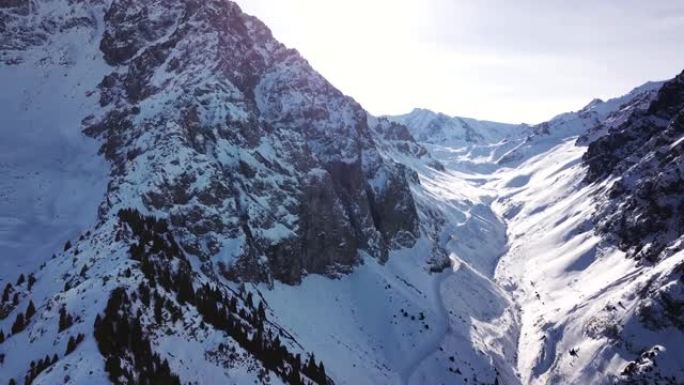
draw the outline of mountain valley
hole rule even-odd
[[[265,25],[228,0],[0,0],[0,291],[0,383],[57,384],[684,384],[684,72],[668,81],[647,83],[618,98],[593,101],[579,111],[563,113],[541,124],[506,124],[445,115],[420,108],[402,116],[373,116],[323,78],[298,52],[279,43]]]

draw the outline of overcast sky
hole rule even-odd
[[[338,88],[358,101],[373,114],[400,114],[420,106],[449,114],[499,121],[537,123],[562,112],[579,109],[595,97],[606,98],[617,96],[646,81],[671,78],[684,69],[684,1],[677,0],[372,0],[237,0],[245,12],[258,17],[270,27],[276,38],[290,47],[298,49],[313,66]]]

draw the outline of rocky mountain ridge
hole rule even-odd
[[[83,229],[79,238],[69,241],[60,255],[43,263],[33,277],[39,282],[25,289],[19,281],[6,285],[7,301],[3,301],[3,324],[16,322],[6,344],[23,346],[22,331],[41,329],[40,346],[61,345],[63,330],[50,331],[54,308],[74,315],[79,343],[95,321],[95,331],[122,323],[137,325],[141,333],[178,322],[179,313],[192,315],[210,335],[229,334],[223,345],[203,348],[219,357],[244,356],[244,376],[258,376],[262,382],[269,371],[290,383],[294,377],[325,384],[329,378],[314,374],[302,349],[293,339],[277,343],[273,335],[283,335],[285,329],[264,325],[265,310],[243,294],[232,298],[222,295],[211,300],[231,313],[217,315],[225,320],[210,322],[202,307],[208,293],[199,294],[201,282],[235,281],[297,284],[308,273],[336,276],[347,272],[362,262],[361,253],[386,262],[390,248],[413,245],[418,234],[418,219],[404,167],[380,156],[364,111],[356,102],[337,91],[295,52],[275,41],[265,26],[230,2],[161,1],[150,2],[116,1],[21,1],[0,3],[2,59],[9,73],[26,70],[45,74],[64,71],[64,82],[80,92],[71,97],[85,107],[72,117],[82,121],[81,130],[101,143],[100,153],[110,162],[109,180],[94,228]],[[130,351],[131,346],[109,346],[98,339],[97,347],[104,356],[117,351],[105,367],[111,381],[122,383],[141,382],[158,371],[170,373],[167,363],[147,351]],[[29,356],[4,358],[3,378],[49,381],[59,365],[73,378],[67,356],[58,364],[51,359],[38,361]],[[97,296],[108,293],[126,318],[101,318],[98,309],[85,310]],[[21,310],[24,300],[37,303],[40,321]],[[76,358],[79,368],[96,358],[88,347]],[[148,298],[151,289],[159,312],[151,319],[142,314],[152,309]],[[278,352],[280,364],[257,356],[270,350]],[[87,67],[94,76],[69,79],[68,75]],[[140,227],[120,219],[131,217],[152,225]],[[60,277],[62,288],[46,282],[46,277]],[[70,293],[81,293],[80,300],[69,302]],[[300,354],[288,356],[286,345]],[[141,239],[151,239],[151,250]],[[29,102],[27,114],[37,101]],[[38,355],[47,349],[33,348]]]
[[[125,207],[134,207],[156,216],[169,218],[186,250],[207,261],[225,249],[224,243],[231,239],[231,248],[242,250],[220,268],[229,276],[269,282],[274,278],[294,283],[306,272],[334,275],[358,263],[357,248],[384,260],[395,241],[408,242],[417,235],[417,219],[403,171],[378,155],[363,109],[324,80],[297,53],[276,42],[261,22],[245,15],[231,2],[204,3],[164,1],[148,3],[116,1],[109,3],[71,2],[60,7],[56,3],[28,2],[10,7],[3,15],[7,40],[15,42],[3,52],[13,63],[25,60],[18,48],[55,44],[60,32],[74,27],[92,35],[103,29],[99,47],[105,62],[114,69],[97,84],[100,108],[84,118],[85,133],[102,140],[102,152],[110,162],[112,176],[105,205],[100,208],[102,219]],[[27,19],[36,24],[25,36],[16,31],[27,26]],[[53,8],[43,14],[42,8]]]
[[[2,210],[0,246],[19,267],[3,271],[0,310],[0,382],[21,381],[38,384],[131,383],[409,383],[462,382],[481,384],[623,382],[678,383],[684,376],[674,363],[681,334],[681,193],[681,76],[667,83],[649,83],[620,98],[593,102],[579,112],[563,114],[540,125],[508,125],[442,115],[419,109],[404,117],[371,117],[357,103],[334,88],[296,52],[278,43],[260,21],[243,13],[231,1],[0,0],[0,79],[12,91],[0,93],[10,123],[2,128],[3,141],[49,157],[35,164],[13,152],[0,156],[0,172],[21,160],[31,176],[24,190],[0,184]],[[28,238],[49,240],[45,256],[19,242],[17,234],[55,216],[55,208],[78,214],[79,199],[64,199],[64,194],[83,199],[93,219],[79,218],[75,231],[55,233],[60,221]],[[93,157],[72,158],[44,143],[56,138],[88,153],[81,130],[90,137],[108,163],[99,170]],[[38,184],[46,193],[17,210],[8,210]],[[87,179],[82,171],[54,165],[93,162]],[[49,188],[66,175],[65,194]],[[605,262],[615,267],[615,276],[603,276]],[[23,258],[39,263],[21,265]]]

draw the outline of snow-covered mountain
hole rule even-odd
[[[573,383],[678,384],[684,382],[684,366],[681,359],[684,336],[681,325],[684,294],[681,275],[684,258],[680,245],[684,231],[680,217],[681,192],[677,186],[682,186],[682,158],[676,147],[684,132],[680,119],[684,106],[681,98],[683,74],[663,85],[648,84],[650,91],[643,93],[641,88],[598,125],[586,131],[576,145],[572,136],[548,152],[531,158],[511,171],[501,171],[502,178],[495,185],[504,192],[495,203],[495,210],[508,220],[509,248],[497,267],[497,281],[512,294],[521,308],[518,370],[522,383]]]
[[[649,83],[620,98],[593,102],[580,111],[563,114],[539,125],[508,125],[417,110],[401,117],[374,117],[327,82],[299,54],[276,41],[264,24],[226,0],[0,0],[0,291],[0,383],[71,384],[243,384],[247,383],[388,384],[445,383],[492,384],[683,383],[681,357],[684,292],[682,284],[682,120],[684,75],[665,83]]]
[[[455,147],[465,146],[475,144],[490,144],[517,137],[524,134],[528,126],[524,124],[518,125],[485,121],[461,117],[452,117],[425,109],[418,108],[405,115],[394,116],[389,119],[408,126],[410,131],[415,138],[421,142],[434,143],[448,143]]]
[[[8,334],[1,381],[27,378],[52,384],[55,377],[104,379],[104,370],[114,382],[136,382],[159,371],[177,373],[183,381],[246,381],[244,378],[328,382],[320,362],[304,355],[308,351],[266,315],[264,300],[252,300],[236,282],[296,284],[312,273],[333,277],[346,273],[369,257],[384,264],[390,250],[413,245],[419,235],[418,218],[407,180],[408,170],[381,156],[374,142],[364,109],[323,80],[298,54],[275,41],[264,25],[229,1],[54,1],[2,2],[2,44],[3,114],[12,116],[3,123],[3,142],[15,152],[6,153],[5,205],[12,210],[3,211],[3,244],[10,252],[4,265],[21,267],[3,271],[6,297],[2,304],[2,330]],[[194,340],[201,353],[175,359],[153,332]],[[158,347],[136,351],[132,342],[110,340],[121,322],[141,328],[144,341]],[[32,199],[32,183],[13,183],[13,175],[40,183],[44,193]],[[69,338],[84,335],[84,349],[65,349]],[[65,314],[74,319],[74,326],[65,328],[56,321]],[[103,160],[92,160],[96,142]],[[16,278],[22,273],[31,274],[30,284]],[[62,230],[63,217],[74,222]],[[111,292],[107,313],[101,316]],[[9,353],[26,348],[26,354]],[[83,139],[81,131],[94,140]]]
[[[488,195],[489,206],[506,230],[506,247],[489,278],[505,293],[514,311],[513,326],[508,318],[487,322],[488,328],[505,328],[515,334],[516,348],[514,364],[517,380],[524,384],[609,384],[678,384],[684,382],[682,311],[684,304],[682,270],[684,255],[681,251],[684,229],[681,217],[684,176],[680,145],[684,139],[682,85],[684,73],[669,82],[648,83],[621,97],[604,102],[595,100],[581,111],[563,114],[525,131],[523,126],[506,139],[495,143],[460,143],[453,148],[442,143],[461,139],[427,139],[424,144],[448,170],[463,170],[460,178],[482,195]],[[499,236],[481,235],[475,247],[479,249]],[[425,125],[410,127],[408,131],[420,133]],[[464,188],[447,181],[441,187]],[[457,250],[459,257],[469,254],[468,250]],[[488,155],[474,158],[474,152]]]
[[[585,135],[585,143],[602,135],[608,127],[621,123],[622,109],[635,105],[647,106],[655,91],[661,86],[663,82],[649,82],[635,89],[623,96],[604,101],[596,99],[579,111],[563,113],[547,121],[536,125],[499,123],[460,117],[453,117],[423,109],[416,109],[405,115],[386,117],[390,120],[407,126],[410,133],[432,153],[439,158],[450,159],[449,168],[467,172],[490,173],[503,166],[516,166],[533,155],[548,151],[561,140],[573,135]]]

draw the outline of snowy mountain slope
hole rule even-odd
[[[390,117],[392,120],[406,125],[417,140],[421,142],[437,143],[482,144],[495,143],[505,139],[515,137],[525,130],[525,125],[519,125],[493,122],[461,117],[452,117],[425,109],[415,109],[408,114]]]
[[[666,254],[676,251],[682,246],[676,246],[682,227],[682,175],[682,109],[684,105],[684,74],[665,84],[649,106],[633,114],[624,123],[610,127],[607,134],[590,143],[584,161],[589,166],[587,181],[595,182],[611,180],[606,192],[612,199],[600,207],[595,216],[602,232],[614,237],[617,244],[637,259],[644,259],[650,262],[657,262],[666,249],[670,249]]]
[[[605,133],[609,127],[617,125],[628,115],[621,112],[637,108],[646,108],[663,82],[647,82],[623,96],[604,101],[596,99],[579,111],[563,113],[546,122],[535,125],[521,124],[517,125],[477,120],[469,118],[453,117],[423,109],[416,109],[410,113],[403,115],[386,117],[392,121],[406,125],[412,135],[448,168],[471,173],[491,173],[502,167],[514,167],[533,156],[549,150],[565,138],[582,135],[585,145],[589,139],[594,140]]]
[[[521,309],[519,356],[517,366],[523,383],[535,384],[564,383],[570,384],[628,382],[630,378],[624,376],[631,361],[638,361],[641,354],[648,351],[662,352],[657,360],[663,377],[656,383],[679,383],[682,379],[681,350],[684,335],[673,329],[654,332],[640,322],[639,309],[644,304],[643,291],[661,277],[666,277],[683,261],[681,253],[652,269],[641,266],[622,252],[606,243],[594,230],[590,220],[595,210],[597,192],[605,186],[582,184],[586,169],[580,162],[586,147],[576,147],[571,140],[540,157],[531,159],[515,170],[503,172],[498,183],[503,193],[495,204],[495,210],[509,217],[509,249],[497,268],[497,279],[503,287],[512,292]],[[529,179],[526,185],[513,188],[504,186],[522,175]],[[647,370],[653,357],[643,359],[637,371]],[[663,378],[677,376],[670,382]]]
[[[682,225],[678,222],[680,174],[678,170],[681,102],[681,81],[679,77],[667,83],[648,83],[625,96],[605,102],[595,101],[578,113],[564,114],[534,128],[535,132],[513,151],[508,159],[478,158],[484,165],[473,167],[474,158],[462,156],[461,149],[431,152],[448,169],[473,170],[459,176],[461,184],[452,184],[452,189],[460,191],[477,190],[482,195],[491,194],[491,209],[496,213],[507,233],[502,259],[495,258],[496,270],[493,280],[509,300],[514,322],[502,323],[502,319],[491,319],[486,323],[490,335],[499,336],[504,325],[518,342],[513,365],[520,382],[534,384],[565,383],[682,383],[684,368],[680,360],[683,335],[679,327],[681,292],[680,282]],[[462,196],[457,199],[464,211],[473,204]],[[492,237],[479,233],[479,244],[491,242]],[[650,253],[649,263],[642,263],[645,253]],[[506,144],[498,143],[491,147],[502,148]],[[635,232],[633,223],[643,230]]]
[[[333,275],[345,272],[359,262],[357,248],[383,260],[395,241],[410,244],[417,231],[417,219],[403,172],[380,158],[366,123],[366,113],[354,101],[333,88],[296,53],[274,40],[267,28],[228,2],[197,4],[171,1],[158,3],[156,12],[114,1],[104,19],[107,25],[100,48],[109,64],[120,66],[99,84],[104,113],[87,122],[86,132],[104,140],[103,152],[114,165],[114,188],[110,188],[109,211],[133,205],[170,218],[184,247],[208,263],[207,267],[229,276],[265,281],[280,280],[296,284],[306,272]],[[142,17],[166,29],[152,40],[125,20]],[[169,17],[156,18],[170,9],[175,11]]]
[[[433,154],[441,160],[448,159],[452,160],[446,166],[450,169],[477,173],[490,172],[495,168],[490,165],[511,149],[515,147],[526,137],[532,133],[531,128],[524,124],[517,125],[476,120],[471,118],[453,117],[423,109],[416,109],[405,115],[386,117],[390,120],[407,126],[411,134]]]
[[[0,80],[3,90],[0,94],[0,184],[0,282],[3,286],[7,280],[14,279],[17,271],[31,271],[55,252],[60,250],[64,243],[95,223],[98,207],[105,195],[108,167],[105,161],[97,155],[98,144],[80,133],[78,129],[82,116],[97,107],[97,98],[89,92],[88,86],[97,83],[105,73],[104,63],[100,61],[97,48],[91,44],[91,34],[81,30],[73,30],[52,48],[60,56],[52,57],[37,51],[26,54],[26,60],[37,65],[2,65]],[[65,65],[66,61],[79,64]]]
[[[29,108],[1,130],[18,145],[33,135],[31,155],[46,155],[34,163],[24,161],[17,152],[7,154],[14,173],[45,167],[49,178],[61,177],[70,197],[50,196],[50,204],[73,215],[71,227],[50,234],[49,254],[37,256],[35,263],[6,271],[0,314],[2,341],[0,381],[19,380],[48,384],[61,377],[65,383],[141,382],[154,375],[174,383],[330,382],[321,363],[274,321],[264,302],[245,292],[235,281],[297,282],[311,272],[333,276],[348,272],[366,256],[385,263],[390,250],[416,243],[418,220],[403,168],[383,158],[375,147],[363,108],[331,86],[294,52],[274,41],[266,27],[230,2],[157,1],[144,3],[125,1],[21,1],[1,4],[3,79],[13,79],[3,93],[8,115]],[[42,149],[47,141],[81,146],[64,171],[55,166],[68,149]],[[27,252],[44,251],[36,241],[5,257],[2,262],[15,267]],[[29,221],[33,212],[3,210],[3,222]],[[93,159],[92,141],[81,136],[81,130],[100,141],[100,151],[109,164]],[[121,329],[135,331],[142,348],[121,335]],[[20,191],[2,201],[7,207],[16,205]],[[17,242],[18,224],[2,243]],[[64,105],[50,102],[62,92],[69,98]],[[86,182],[90,188],[77,205],[68,199],[77,199]],[[25,197],[27,207],[43,198]],[[26,85],[30,98],[22,97]],[[14,129],[27,135],[12,135]]]
[[[593,139],[602,135],[606,128],[618,124],[631,115],[632,111],[647,107],[651,99],[656,95],[656,91],[662,86],[662,82],[648,82],[630,91],[625,95],[604,101],[596,99],[578,111],[561,114],[548,121],[532,127],[532,134],[527,137],[514,148],[501,157],[498,162],[506,166],[514,167],[533,156],[549,150],[557,145],[559,141],[572,136],[586,135],[588,139]]]
[[[433,242],[449,241],[449,230],[427,223],[432,232],[416,240],[418,219],[407,187],[423,192],[412,171],[390,159],[397,153],[435,170],[441,167],[410,138],[381,135],[382,126],[368,126],[366,113],[316,75],[303,60],[273,41],[264,27],[229,3],[157,2],[143,5],[126,2],[38,2],[13,4],[2,13],[8,45],[2,48],[7,72],[40,67],[39,63],[55,61],[49,72],[93,69],[93,78],[79,78],[84,107],[76,111],[65,109],[68,134],[89,143],[77,134],[82,129],[102,142],[101,152],[109,162],[110,176],[96,226],[83,227],[51,260],[46,253],[38,270],[14,270],[2,303],[2,380],[26,378],[35,383],[52,383],[56,377],[74,383],[128,382],[156,374],[196,383],[235,383],[305,379],[316,381],[320,369],[309,370],[307,354],[315,348],[316,359],[325,361],[332,379],[342,383],[387,383],[466,378],[475,383],[494,383],[497,370],[468,332],[474,303],[449,313],[442,302],[444,286],[460,280],[430,273],[448,262],[449,248]],[[320,310],[287,310],[291,299],[337,293],[346,306],[330,302]],[[149,348],[138,352],[129,344],[111,342],[117,327],[138,324]],[[449,224],[474,234],[480,230],[478,212],[462,214],[455,206],[446,216]],[[207,307],[206,283],[221,286],[225,293],[215,306],[232,309],[218,323]],[[313,276],[298,287],[284,286],[271,278],[293,283],[314,272],[337,276],[361,261],[366,262],[351,274],[332,281]],[[438,202],[445,192],[434,183],[424,193],[422,217],[431,217],[430,202]],[[330,313],[350,327],[336,335],[310,325],[330,319]],[[481,276],[463,268],[467,292],[478,292]],[[302,228],[320,231],[303,235],[305,244],[277,244]],[[245,293],[232,279],[267,281]],[[276,364],[263,358],[262,350],[282,349]],[[69,46],[70,60],[60,61],[63,45]],[[141,18],[154,27],[153,31],[136,27]],[[133,207],[132,222],[117,215]],[[387,292],[394,304],[377,307]],[[31,114],[27,124],[44,125]],[[164,218],[163,225],[156,225],[150,215]],[[216,36],[216,26],[232,27]],[[293,197],[313,205],[300,207]],[[492,312],[501,310],[500,301],[495,301]],[[263,302],[265,317],[257,309]],[[410,246],[397,252],[389,248]]]
[[[403,118],[375,118],[330,85],[297,54],[274,40],[265,26],[228,1],[157,0],[149,1],[18,0],[0,3],[0,78],[3,82],[3,160],[11,177],[29,174],[20,183],[2,182],[3,264],[0,310],[0,382],[14,380],[37,384],[162,383],[416,384],[421,383],[517,384],[536,383],[680,383],[681,310],[680,191],[681,81],[650,83],[621,98],[592,104],[537,126],[499,124],[417,111]],[[635,224],[649,236],[630,238],[634,230],[621,211],[659,226]],[[33,188],[35,182],[50,186],[46,193]]]
[[[293,336],[305,346],[310,346],[325,363],[327,371],[337,383],[354,384],[444,382],[468,380],[472,383],[494,383],[498,375],[509,383],[518,383],[510,361],[515,344],[503,328],[499,339],[473,331],[472,325],[491,318],[499,318],[512,325],[514,316],[509,309],[508,299],[489,278],[493,273],[497,257],[503,253],[505,244],[505,231],[499,219],[487,207],[488,198],[478,188],[452,189],[457,184],[465,188],[469,184],[461,180],[463,174],[447,172],[406,132],[404,127],[370,117],[369,123],[381,154],[406,168],[420,219],[422,236],[412,247],[390,252],[388,263],[380,264],[369,256],[352,273],[334,280],[313,276],[305,278],[300,285],[291,286],[276,282],[273,288],[263,284],[251,287],[267,304],[280,325],[286,325]],[[490,297],[486,306],[472,299],[483,295]],[[482,247],[478,239],[490,239],[490,247]],[[452,273],[451,263],[460,264],[458,272]],[[481,202],[473,207],[462,201]]]

